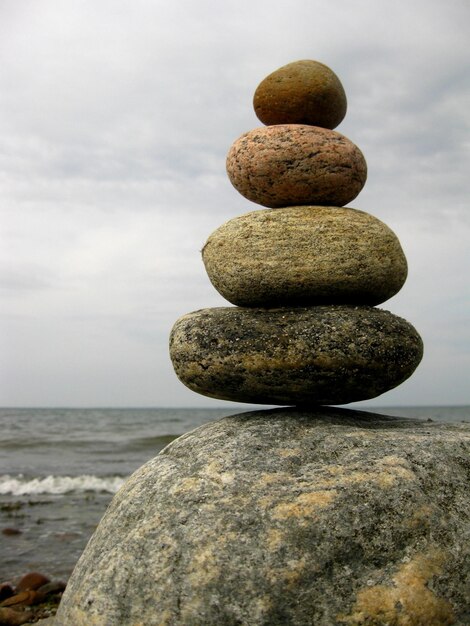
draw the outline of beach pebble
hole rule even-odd
[[[62,593],[66,587],[66,583],[62,581],[51,581],[41,586],[41,587],[37,590],[45,596]]]
[[[367,175],[367,166],[364,157],[358,147],[347,138],[335,131],[312,126],[291,124],[256,128],[246,133],[234,142],[229,151],[226,163],[227,172],[232,185],[246,198],[258,204],[271,208],[300,205],[321,205],[342,206],[353,200],[359,193],[365,184]]]
[[[250,625],[329,626],[385,625],[436,626],[468,624],[470,563],[469,481],[470,425],[421,422],[350,410],[321,408],[317,411],[283,409],[247,412],[209,423],[175,440],[159,455],[134,473],[114,498],[73,573],[58,610],[55,626],[190,626]]]
[[[32,590],[25,591],[21,591],[10,597],[1,602],[1,606],[8,607],[30,606],[36,604],[43,601],[45,596],[38,591]]]
[[[15,536],[23,534],[21,533],[23,532],[19,529],[17,528],[7,527],[2,529],[2,534],[6,536]]]
[[[5,584],[0,586],[0,590],[6,587],[10,587],[9,592],[0,604],[0,626],[31,624],[54,624],[54,615],[62,594],[67,585],[61,581],[50,581],[48,577],[36,572],[30,572],[22,577],[18,583],[14,592],[10,585]]]
[[[14,590],[10,583],[4,583],[0,584],[0,602],[14,595]]]
[[[385,301],[399,291],[407,277],[407,263],[398,239],[384,223],[367,213],[350,208],[310,206],[257,210],[233,219],[218,228],[209,238],[202,252],[205,268],[214,287],[230,302],[239,306],[258,306],[263,307],[323,304],[366,304],[375,305]]]
[[[27,623],[33,617],[33,613],[30,612],[18,611],[5,607],[0,607],[0,622],[1,626],[21,626]]]
[[[406,321],[384,310],[364,306],[360,307],[333,305],[327,306],[270,309],[229,307],[203,309],[183,316],[175,323],[170,336],[170,354],[176,374],[185,385],[195,392],[214,398],[238,402],[278,405],[306,405],[343,404],[373,398],[399,385],[411,375],[422,358],[422,341],[415,329]]]
[[[256,89],[253,102],[255,112],[260,121],[267,125],[296,123],[307,124],[333,129],[342,121],[346,113],[347,103],[345,92],[339,79],[333,71],[322,63],[312,60],[300,60],[286,65],[278,69],[265,78]]]
[[[19,581],[16,586],[16,591],[36,590],[50,582],[50,579],[46,576],[40,573],[36,572],[30,572],[21,577]]]

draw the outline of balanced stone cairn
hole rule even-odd
[[[352,200],[364,185],[367,167],[359,149],[332,129],[345,115],[346,101],[340,82],[327,67],[312,61],[301,61],[282,68],[263,81],[255,93],[255,111],[267,126],[247,133],[234,143],[228,155],[228,174],[238,191],[267,208],[230,220],[211,235],[202,253],[209,277],[220,293],[237,306],[200,310],[178,319],[171,333],[171,354],[178,377],[190,388],[208,396],[246,402],[296,405],[239,413],[208,423],[178,438],[134,473],[117,493],[74,570],[57,613],[55,626],[371,626],[468,626],[470,611],[470,490],[470,424],[438,424],[322,405],[364,400],[389,390],[409,377],[422,357],[422,342],[408,322],[375,307],[401,289],[408,269],[398,240],[388,227],[367,213],[340,206]]]
[[[334,130],[346,114],[346,95],[338,78],[326,65],[306,59],[283,66],[262,81],[254,94],[254,110],[265,126],[247,132],[234,142],[227,156],[227,170],[231,183],[244,197],[266,208],[242,215],[223,224],[209,238],[203,249],[203,261],[212,284],[234,307],[208,308],[182,316],[174,325],[170,339],[170,353],[177,376],[189,388],[208,397],[250,403],[307,406],[341,404],[373,398],[403,383],[413,372],[422,358],[423,344],[416,330],[406,321],[376,306],[399,292],[407,277],[407,262],[396,235],[382,222],[364,211],[343,207],[357,196],[366,182],[367,166],[361,151],[347,138]]]

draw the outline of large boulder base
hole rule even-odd
[[[301,205],[314,205],[343,206],[352,201],[363,188],[367,177],[367,166],[363,154],[356,145],[343,135],[335,131],[308,125],[285,124],[256,128],[244,134],[234,142],[229,151],[226,163],[227,173],[232,184],[244,197],[256,203],[271,208]]]
[[[285,409],[251,412],[232,416],[201,427],[171,443],[161,454],[138,470],[117,493],[73,573],[58,611],[55,626],[328,626],[440,626],[447,625],[468,626],[470,618],[470,425],[411,421],[363,412],[324,408],[314,412]]]
[[[343,404],[373,398],[399,385],[411,375],[422,358],[423,346],[419,334],[407,321],[385,310],[364,306],[360,307],[335,305],[276,309],[228,307],[204,309],[184,315],[175,323],[170,336],[170,354],[176,374],[185,385],[195,392],[215,398],[249,403],[273,405],[305,405]]]
[[[315,206],[298,206],[285,208],[256,210],[228,221],[211,234],[203,250],[203,259],[207,273],[214,287],[231,303],[240,306],[257,306],[262,307],[331,304],[360,304],[377,305],[389,299],[400,290],[407,276],[407,263],[398,239],[388,226],[370,214],[352,208]]]

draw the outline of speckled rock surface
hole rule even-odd
[[[310,206],[257,210],[231,220],[220,227],[209,237],[202,254],[207,273],[214,287],[231,303],[241,306],[286,306],[320,304],[363,304],[376,305],[388,299],[400,290],[407,276],[407,263],[397,237],[384,223],[367,213],[350,208]]]
[[[468,626],[470,613],[470,425],[426,423],[340,409],[324,409],[314,412],[281,409],[240,414],[207,424],[171,443],[161,454],[138,470],[117,493],[73,573],[58,611],[55,626],[322,626],[440,626],[447,625]]]
[[[334,72],[324,64],[311,60],[300,60],[281,67],[265,78],[256,89],[253,102],[255,112],[260,121],[267,125],[291,123],[308,124],[333,129],[342,121],[346,113],[347,101],[343,86]]]
[[[374,307],[328,306],[271,309],[227,307],[205,309],[184,315],[175,323],[170,336],[170,354],[176,374],[185,385],[195,392],[211,397],[242,402],[275,405],[290,405],[341,404],[373,398],[397,386],[412,374],[422,358],[422,342],[416,330],[406,321],[386,311]]]
[[[232,184],[244,197],[258,204],[272,208],[277,207],[314,204],[336,206],[342,206],[352,201],[359,193],[365,184],[367,175],[367,167],[364,157],[358,147],[345,137],[335,131],[312,126],[290,124],[256,128],[244,134],[234,142],[229,151],[226,163],[227,173]]]

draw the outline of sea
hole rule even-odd
[[[232,408],[184,409],[170,408],[0,408],[0,582],[12,581],[30,571],[41,572],[54,580],[67,580],[112,497],[131,473],[158,453],[175,438],[205,423],[227,416],[261,408]],[[368,406],[366,410],[387,415],[445,422],[470,422],[470,406],[372,408]]]

